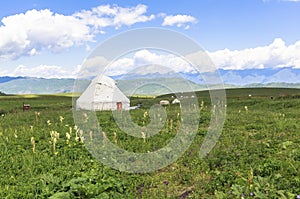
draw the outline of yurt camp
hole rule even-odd
[[[130,101],[121,91],[117,86],[117,83],[111,78],[107,76],[101,75],[92,80],[90,84],[87,88],[77,100],[76,103],[76,108],[79,110],[92,110],[96,111],[109,110],[128,110],[130,106]]]

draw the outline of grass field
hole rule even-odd
[[[121,172],[105,166],[92,157],[86,149],[81,139],[80,131],[74,126],[71,95],[60,95],[0,96],[0,198],[104,198],[280,198],[300,198],[300,89],[239,89],[227,90],[227,112],[226,119],[221,136],[213,150],[203,160],[198,157],[200,147],[210,122],[211,108],[208,92],[197,92],[199,102],[204,101],[205,106],[200,115],[200,122],[198,132],[192,144],[182,157],[167,167],[155,172],[143,174],[133,174]],[[111,112],[102,112],[97,114],[102,127],[112,142],[129,151],[143,152],[152,151],[164,146],[176,135],[176,130],[181,121],[177,116],[179,106],[171,105],[167,108],[167,122],[160,134],[146,140],[134,138],[119,130],[113,120]],[[131,104],[143,103],[141,109],[131,111],[131,117],[137,124],[141,125],[149,123],[149,118],[143,118],[144,114],[152,104],[158,103],[160,99],[172,99],[170,94],[153,99],[149,98],[132,97]],[[28,111],[22,110],[22,103],[30,104],[32,108]]]

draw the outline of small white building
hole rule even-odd
[[[177,98],[173,100],[172,103],[173,104],[179,104],[180,103],[180,99],[179,101]]]
[[[130,101],[120,90],[117,86],[117,83],[112,79],[106,76],[102,75],[101,75],[92,80],[92,81],[88,87],[77,100],[76,103],[76,109],[83,110],[93,110],[97,111],[108,110],[128,110],[130,106]]]

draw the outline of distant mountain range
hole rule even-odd
[[[46,79],[42,78],[20,77],[1,77],[0,80],[0,91],[7,94],[32,94],[30,93],[38,94],[59,93],[69,92],[73,91],[74,79]]]
[[[25,79],[25,77],[17,77],[3,76],[4,77],[0,77],[0,84],[3,83],[8,82],[14,80],[21,79]]]
[[[175,91],[180,92],[200,90],[208,89],[200,73],[183,73],[165,72],[163,73],[155,72],[147,74],[132,73],[118,76],[111,77],[116,80],[121,90],[126,94],[132,94],[155,95],[163,94]],[[219,74],[223,80],[225,88],[248,87],[270,87],[293,88],[300,88],[300,69],[294,69],[290,67],[284,67],[286,68],[270,69],[257,69],[235,70],[219,70]],[[75,79],[67,78],[61,79],[55,78],[51,79],[27,77],[6,77],[0,77],[0,92],[8,94],[28,94],[33,93],[38,94],[61,93],[71,92],[73,91]],[[89,84],[89,80],[80,80],[80,85],[84,88]]]
[[[222,79],[224,84],[228,84],[238,86],[247,86],[253,84],[264,84],[279,83],[300,84],[300,69],[296,69],[289,67],[283,67],[285,68],[269,69],[255,69],[233,70],[221,70],[223,69],[218,70],[219,74]],[[201,74],[197,73],[193,74],[183,74],[186,78],[196,83],[203,83],[203,79],[201,78]],[[287,84],[282,84],[283,86]]]
[[[257,69],[235,70],[220,70],[221,77],[222,77],[225,84],[230,83],[228,84],[243,85],[259,83],[263,84],[278,83],[292,83],[290,84],[300,83],[300,67],[299,69],[295,69],[290,67],[284,67],[286,68],[268,69]]]

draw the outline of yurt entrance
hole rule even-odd
[[[122,102],[117,102],[117,110],[121,110],[122,108]]]

